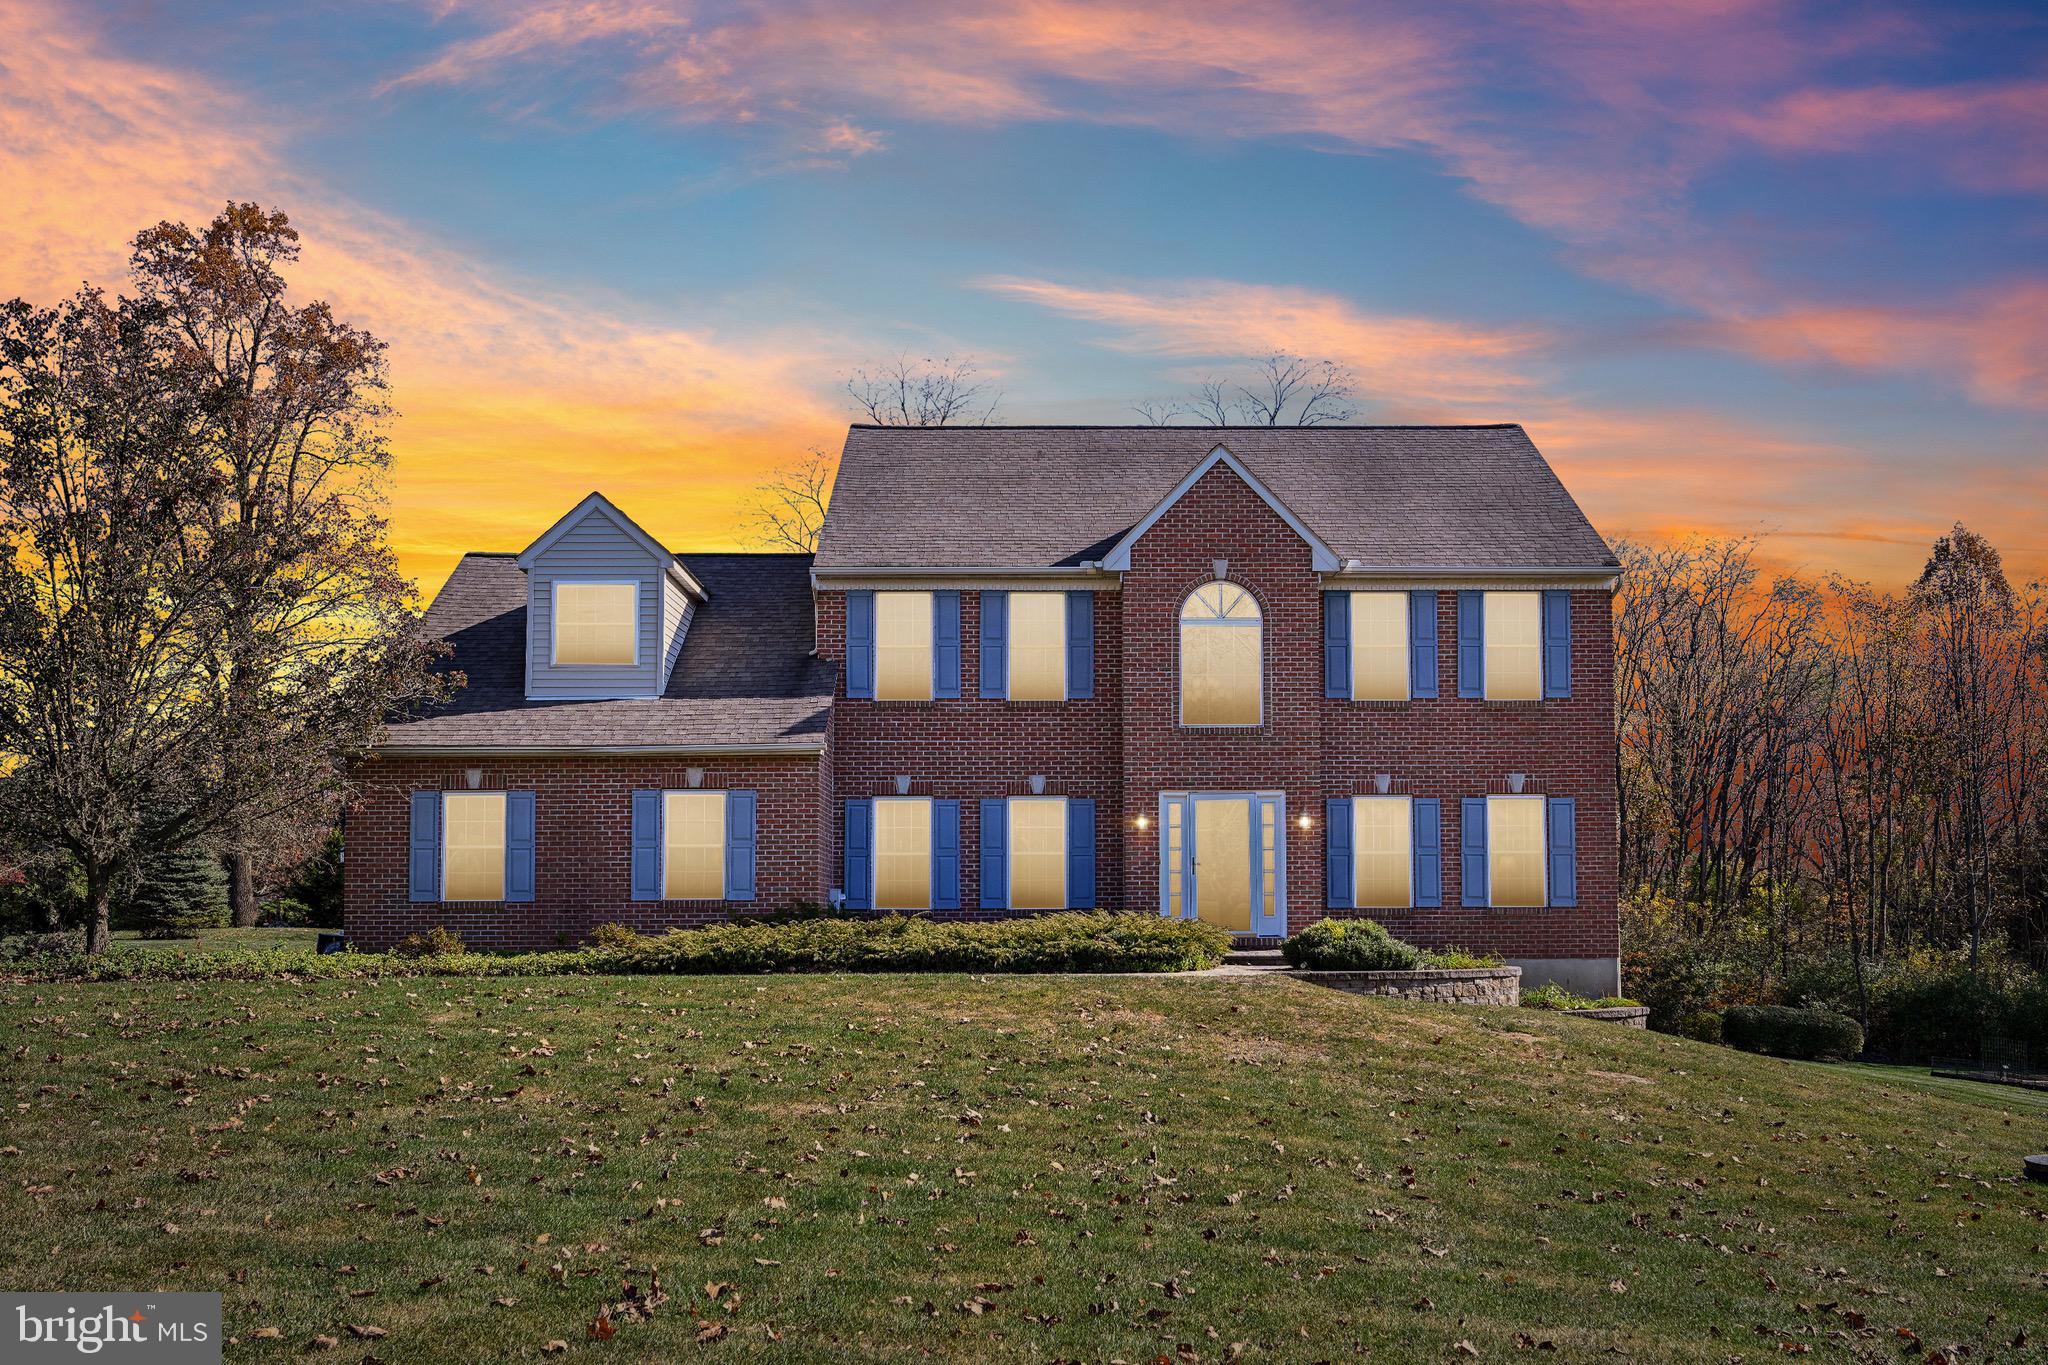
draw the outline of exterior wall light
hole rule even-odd
[[[1135,826],[1138,830],[1143,831],[1149,827],[1149,820],[1147,815],[1141,814],[1135,818]]]
[[[1297,824],[1303,830],[1309,830],[1312,826],[1312,819],[1308,814],[1304,813],[1298,816]]]

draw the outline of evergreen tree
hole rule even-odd
[[[181,938],[194,936],[202,929],[224,926],[228,920],[227,876],[219,858],[203,849],[189,846],[159,858],[147,870],[127,902],[124,918],[129,926],[152,938]]]

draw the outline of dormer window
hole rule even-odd
[[[557,581],[554,586],[554,631],[553,662],[558,665],[634,666],[639,662],[639,584],[632,582],[593,582]]]

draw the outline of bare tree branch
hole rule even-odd
[[[871,368],[858,369],[846,379],[844,386],[857,411],[877,425],[929,427],[987,424],[1001,399],[1001,391],[976,378],[979,370],[971,357],[956,361],[949,357],[912,360],[905,354]]]
[[[823,451],[814,447],[802,457],[775,471],[758,488],[749,515],[753,543],[774,550],[814,553],[828,503],[836,463]]]

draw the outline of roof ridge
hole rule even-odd
[[[1378,430],[1484,430],[1521,429],[1520,422],[1492,422],[1488,423],[1328,424],[1309,426],[1274,426],[1249,424],[1213,425],[1144,423],[1126,424],[1104,423],[991,423],[950,426],[925,426],[873,423],[850,423],[849,430],[911,431],[928,432],[936,431],[959,432],[1016,430],[1133,431],[1167,431],[1188,432],[1213,431],[1298,432],[1307,433]]]

